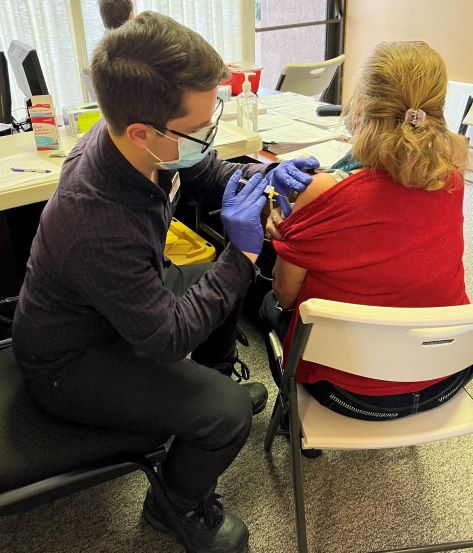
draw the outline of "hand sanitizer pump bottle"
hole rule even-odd
[[[248,79],[249,75],[255,74],[245,72],[245,79],[242,85],[242,92],[237,97],[237,125],[251,131],[257,132],[258,128],[258,104],[257,106],[258,98],[251,90],[251,84]]]

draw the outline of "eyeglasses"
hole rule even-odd
[[[163,130],[167,131],[181,138],[187,139],[202,145],[201,153],[206,152],[212,144],[218,130],[218,124],[223,112],[224,103],[218,96],[216,105],[212,117],[212,125],[209,129],[203,140],[190,135],[185,134],[165,127]],[[156,126],[153,122],[143,121],[141,123],[153,126],[156,130]]]
[[[224,105],[222,99],[218,96],[217,102],[212,118],[213,125],[210,127],[208,132],[204,140],[198,139],[193,136],[182,133],[171,129],[165,128],[166,131],[170,132],[179,137],[184,138],[203,145],[201,152],[204,153],[210,147],[213,142],[218,131],[218,124],[223,112],[223,107]]]

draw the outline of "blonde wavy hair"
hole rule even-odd
[[[396,181],[407,187],[437,190],[445,187],[448,174],[454,171],[464,172],[467,156],[467,143],[465,138],[448,131],[443,113],[447,87],[447,75],[445,63],[439,54],[424,42],[386,42],[378,45],[364,66],[360,81],[351,102],[350,112],[352,119],[353,144],[352,156],[366,167],[384,170]],[[423,110],[426,115],[425,119],[417,128],[404,120],[408,109]]]

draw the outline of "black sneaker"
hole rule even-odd
[[[250,371],[248,366],[238,356],[237,350],[234,357],[230,362],[225,362],[214,365],[207,365],[227,376],[233,378],[238,383],[245,381],[245,383],[241,384],[248,392],[252,405],[252,413],[255,415],[263,411],[266,405],[268,397],[268,392],[266,388],[262,383],[256,382],[248,383],[246,382],[250,376]],[[240,367],[239,371],[237,368],[237,363]]]
[[[247,389],[252,405],[253,416],[263,411],[266,405],[268,397],[268,392],[265,386],[261,383],[257,382],[249,383],[240,384]],[[238,351],[233,364],[232,372],[231,374],[236,377],[236,381],[240,383],[242,380],[247,381],[250,376],[250,371],[248,367],[238,356]],[[240,371],[237,370],[236,366],[237,362],[240,366]]]
[[[266,388],[262,383],[256,382],[246,383],[240,385],[245,388],[249,394],[252,405],[252,410],[254,416],[264,410],[267,402],[268,396],[268,392]]]
[[[181,499],[177,501],[178,506],[173,499],[173,494],[168,494],[169,498],[175,509],[176,513],[180,519],[184,531],[195,553],[244,553],[247,549],[249,534],[247,527],[240,519],[225,511],[218,500],[219,496],[213,493],[202,503]],[[148,491],[144,504],[143,513],[144,519],[157,530],[163,532],[176,534],[167,520],[164,513],[154,499],[151,490]]]

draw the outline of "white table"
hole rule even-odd
[[[55,190],[58,184],[58,174],[53,176],[47,175],[43,179],[12,188],[8,188],[4,190],[0,190],[0,210],[5,210],[11,208],[47,200]],[[26,152],[47,160],[51,163],[61,166],[64,160],[60,158],[48,158],[48,152],[37,152],[35,144],[33,132],[29,132],[0,137],[0,157],[6,157]],[[75,138],[66,134],[65,130],[61,130],[61,148],[67,151],[71,149],[76,142]]]
[[[47,200],[57,188],[58,182],[58,174],[53,176],[47,175],[43,179],[3,190],[0,189],[0,211]],[[227,123],[221,123],[222,130],[235,133],[235,141],[231,143],[218,144],[218,139],[215,147],[221,159],[228,159],[259,151],[262,147],[261,137],[256,133],[251,133]],[[63,163],[64,159],[47,157],[50,152],[40,152],[36,150],[33,132],[29,132],[0,137],[0,158],[27,152],[44,159],[59,166]],[[78,139],[69,135],[64,128],[60,128],[61,150],[70,151]]]

